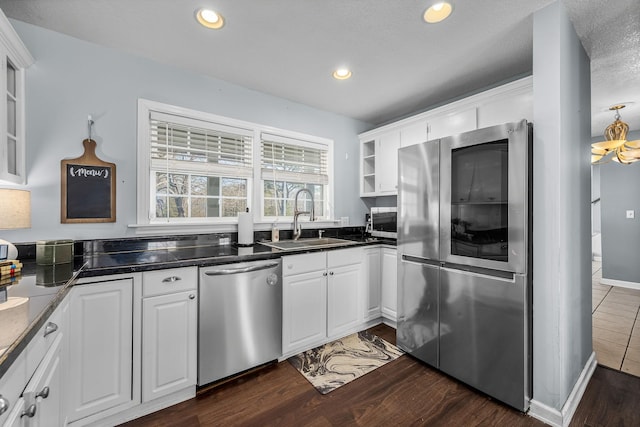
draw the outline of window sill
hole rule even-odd
[[[127,228],[134,229],[136,235],[180,234],[201,234],[212,233],[237,232],[237,222],[232,223],[207,224],[203,223],[166,223],[144,224],[130,224]],[[254,222],[254,231],[269,231],[274,223],[282,230],[287,230],[292,229],[292,221],[287,221],[279,222],[270,221],[266,222]],[[324,220],[315,222],[303,221],[299,222],[303,228],[312,228],[310,229],[340,227],[340,220]]]

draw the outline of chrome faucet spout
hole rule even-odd
[[[301,234],[301,228],[298,220],[298,216],[302,214],[310,216],[310,221],[315,221],[314,206],[314,198],[312,192],[306,188],[302,188],[297,191],[294,198],[294,211],[293,234],[293,239],[298,240]],[[301,192],[306,192],[309,196],[311,200],[311,206],[310,211],[298,211],[298,198]]]

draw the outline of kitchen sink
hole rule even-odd
[[[302,238],[297,240],[284,240],[277,242],[260,242],[260,244],[271,247],[283,250],[292,250],[314,248],[331,247],[346,246],[356,244],[359,242],[344,239],[332,238]]]

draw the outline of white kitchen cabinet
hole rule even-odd
[[[428,140],[428,124],[426,119],[421,119],[414,122],[406,124],[400,128],[400,146],[405,147],[417,144],[424,142]]]
[[[123,278],[101,282],[77,285],[71,290],[69,326],[69,368],[66,382],[68,398],[68,414],[70,423],[110,409],[124,408],[134,400],[132,383],[133,369],[133,278]]]
[[[370,320],[379,318],[381,315],[381,279],[380,275],[381,271],[380,256],[381,247],[377,246],[364,249],[365,263],[365,280],[367,284],[365,294],[366,298],[365,313],[365,320]]]
[[[477,129],[476,110],[475,106],[470,108],[443,113],[427,118],[428,126],[427,140],[432,140],[454,135]]]
[[[25,70],[35,61],[32,57],[3,13],[0,10],[0,80],[3,84],[3,100],[0,104],[0,181],[23,184],[26,180],[25,159]]]
[[[361,301],[364,282],[362,278],[363,252],[361,247],[282,257],[283,269],[283,355],[287,356],[322,344],[330,340],[355,331],[362,320],[363,314]]]
[[[361,148],[360,197],[373,197],[397,194],[397,149],[425,141],[454,135],[473,130],[524,119],[532,122],[533,104],[532,77],[527,77],[451,103],[360,134]]]
[[[376,155],[376,190],[379,195],[393,194],[397,194],[398,153],[397,152],[400,147],[400,134],[399,129],[382,134],[377,140]]]
[[[381,309],[383,317],[392,321],[392,322],[396,322],[397,318],[397,248],[382,247],[381,277],[382,297],[382,305]]]
[[[64,299],[49,317],[24,350],[13,363],[8,372],[3,375],[0,381],[0,393],[8,403],[8,412],[4,413],[0,419],[4,426],[21,426],[25,427],[48,426],[59,426],[65,423],[61,416],[63,409],[62,400],[65,394],[61,382],[64,372],[67,331],[66,333],[68,300]]]
[[[295,353],[296,351],[311,348],[324,342],[327,335],[327,290],[327,284],[326,271],[322,270],[305,273],[283,278],[283,354]],[[287,260],[287,262],[295,262],[295,260]]]
[[[63,346],[63,335],[58,335],[54,344],[49,350],[42,363],[25,389],[23,395],[25,406],[23,414],[24,421],[29,421],[23,425],[27,425],[31,427],[56,427],[63,425],[62,406],[62,396],[65,394],[62,386],[62,368],[63,360],[62,356]]]
[[[479,105],[477,116],[479,129],[511,122],[518,122],[525,118],[529,121],[533,121],[533,92],[531,86],[525,86],[523,87],[515,87],[511,90],[506,91],[502,96],[496,96],[486,100]]]
[[[30,427],[30,417],[23,416],[26,406],[25,398],[21,397],[11,406],[10,410],[7,414],[6,419],[3,425],[5,427]]]
[[[362,197],[374,195],[376,191],[376,145],[377,141],[374,139],[369,139],[360,142],[360,174],[361,178],[360,183],[360,194]]]
[[[351,248],[326,252],[327,258],[328,283],[327,294],[327,338],[338,338],[353,331],[364,317],[361,302],[364,295],[363,266],[363,248]]]
[[[143,273],[142,332],[142,350],[144,357],[142,367],[142,402],[147,402],[189,387],[195,388],[197,377],[197,267],[163,270]]]

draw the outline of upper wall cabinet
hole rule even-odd
[[[364,133],[359,135],[361,147],[360,172],[360,197],[371,197],[397,195],[397,149],[404,147],[469,131],[524,119],[531,121],[533,117],[532,77],[527,77],[486,91]]]
[[[26,147],[25,134],[25,70],[35,61],[22,42],[6,17],[0,9],[0,82],[5,82],[0,86],[5,94],[5,100],[0,103],[0,183],[5,182],[22,184],[26,183],[25,151]]]

